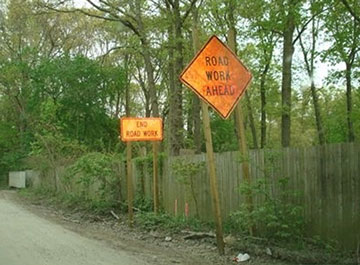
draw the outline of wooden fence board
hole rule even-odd
[[[318,234],[325,238],[337,239],[350,248],[356,245],[356,233],[360,234],[360,145],[354,143],[350,144],[346,143],[304,148],[286,148],[282,150],[250,150],[249,155],[250,171],[252,182],[264,178],[268,186],[269,191],[275,196],[280,192],[278,184],[279,179],[285,177],[289,178],[289,187],[298,191],[300,195],[299,199],[304,205],[304,213],[308,226],[309,235]],[[223,219],[227,219],[230,213],[238,210],[245,198],[239,191],[239,186],[244,182],[239,152],[227,152],[215,155],[219,192]],[[174,214],[174,205],[176,198],[178,202],[178,214],[183,215],[186,200],[190,205],[190,214],[194,215],[196,211],[193,198],[186,191],[184,185],[178,182],[175,175],[172,171],[171,164],[179,159],[194,163],[205,162],[205,154],[191,156],[171,157],[164,161],[163,175],[161,179],[162,197],[162,204],[168,213]],[[200,218],[204,220],[212,220],[212,205],[211,205],[208,174],[206,168],[194,178],[194,186],[197,198]],[[151,185],[145,184],[145,194],[150,194]],[[254,203],[261,203],[262,197],[254,197]],[[146,175],[145,183],[150,183],[151,175]]]

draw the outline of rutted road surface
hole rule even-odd
[[[128,265],[150,264],[147,262],[129,254],[127,252],[112,248],[102,242],[84,237],[61,226],[41,218],[9,200],[5,192],[0,190],[0,264],[3,265],[102,265],[117,265],[121,264]]]

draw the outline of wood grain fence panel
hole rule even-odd
[[[350,168],[352,164],[351,161],[352,144],[340,144],[339,147],[341,151],[341,176],[338,176],[339,182],[338,180],[338,185],[341,185],[341,209],[341,219],[337,219],[338,222],[336,223],[337,227],[341,227],[341,233],[336,236],[341,236],[345,239],[348,238],[348,244],[351,245],[355,244],[355,240],[352,239],[351,234],[355,232],[351,230],[351,228],[353,221],[353,211],[352,213],[353,206],[352,206],[355,200],[353,200],[354,191],[352,187],[351,168]]]
[[[312,212],[312,203],[313,193],[314,195],[313,190],[311,185],[312,181],[308,172],[308,168],[309,168],[307,160],[308,152],[307,154],[307,149],[303,149],[303,171],[302,173],[304,177],[304,204],[305,218],[305,222],[309,223],[313,221]]]
[[[266,180],[271,195],[276,196],[280,192],[278,183],[279,179],[285,177],[289,178],[289,187],[300,192],[299,202],[304,203],[304,213],[308,226],[309,236],[318,234],[325,238],[339,239],[350,247],[356,245],[356,237],[354,233],[360,233],[360,174],[360,144],[346,143],[304,148],[287,148],[279,150],[249,150],[249,163],[252,182],[262,178]],[[239,187],[243,182],[242,166],[240,162],[240,154],[236,152],[227,152],[215,155],[219,190],[223,219],[228,218],[229,214],[237,210],[244,201],[244,195],[239,192]],[[178,202],[178,213],[183,216],[185,201],[189,202],[191,215],[195,214],[194,199],[189,195],[184,185],[178,182],[170,165],[179,159],[193,163],[205,162],[205,154],[191,156],[177,157],[170,157],[164,161],[163,176],[161,182],[163,193],[162,202],[165,210],[169,213],[174,214],[174,205],[176,198]],[[196,191],[200,219],[209,220],[213,218],[208,175],[206,167],[194,179],[194,187]],[[147,175],[144,183],[150,183],[151,175]],[[255,197],[254,202],[261,203],[263,198]],[[150,185],[145,185],[146,194],[150,192]]]

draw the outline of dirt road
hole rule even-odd
[[[0,190],[0,265],[109,265],[167,265],[171,264],[184,265],[227,265],[232,263],[228,256],[221,257],[217,254],[216,247],[211,243],[206,245],[195,242],[185,242],[181,239],[173,238],[169,243],[165,238],[165,234],[142,232],[129,228],[124,222],[120,223],[113,218],[109,220],[101,219],[92,220],[87,217],[82,219],[80,212],[70,213],[49,205],[41,201],[27,200],[25,196],[20,196],[14,191]]]
[[[0,265],[84,265],[108,265],[117,264],[131,265],[150,264],[124,251],[112,248],[102,242],[84,237],[50,221],[41,218],[19,206],[8,199],[7,192],[0,190]]]

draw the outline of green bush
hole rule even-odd
[[[96,209],[107,208],[117,204],[119,191],[119,178],[114,166],[115,158],[111,155],[94,152],[93,153],[89,153],[81,157],[72,165],[66,169],[65,176],[63,179],[63,183],[68,187],[69,192],[76,193],[76,190],[78,190],[77,196],[81,197],[84,202],[87,202],[91,208]],[[74,191],[69,189],[74,186]]]
[[[256,181],[252,186],[244,185],[240,188],[243,194],[248,194],[251,192],[253,196],[260,198],[260,202],[254,204],[252,212],[251,210],[250,212],[245,204],[242,205],[241,209],[231,214],[227,225],[227,229],[234,233],[247,234],[249,230],[249,226],[255,228],[256,234],[261,237],[271,240],[278,241],[297,241],[303,238],[304,234],[304,228],[305,224],[303,214],[303,208],[300,204],[296,203],[298,195],[289,189],[287,179],[280,179],[277,184],[279,192],[277,195],[270,194],[264,179]]]
[[[153,200],[151,199],[145,198],[142,194],[138,193],[135,196],[134,203],[134,207],[138,209],[143,212],[151,212],[153,209]]]
[[[206,170],[205,162],[188,162],[180,159],[175,161],[172,165],[172,170],[176,177],[176,181],[181,184],[185,186],[185,196],[187,200],[192,199],[194,202],[196,213],[196,217],[199,217],[199,210],[197,194],[195,185],[194,180],[197,176]]]

